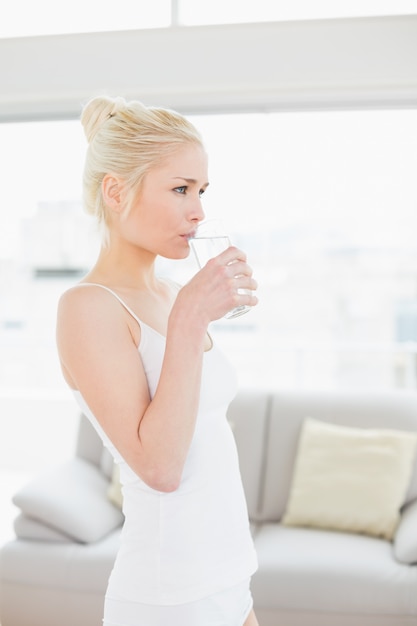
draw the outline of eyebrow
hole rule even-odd
[[[183,180],[189,184],[197,184],[197,180],[195,179],[182,176],[175,176],[177,177],[173,177],[173,179]],[[203,184],[203,187],[207,187],[209,184],[209,182],[207,182]]]

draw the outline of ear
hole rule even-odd
[[[106,174],[102,181],[102,193],[105,204],[111,209],[119,214],[123,210],[122,200],[122,186],[121,182],[119,178],[113,174]]]

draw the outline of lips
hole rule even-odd
[[[194,238],[195,234],[196,231],[194,230],[188,233],[182,234],[181,237],[187,240],[187,241],[193,238]]]

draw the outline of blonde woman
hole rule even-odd
[[[84,170],[84,199],[86,211],[96,216],[103,229],[103,243],[96,263],[82,281],[61,296],[58,312],[57,343],[64,376],[83,412],[90,420],[119,465],[124,498],[125,521],[119,551],[107,586],[103,626],[256,626],[249,581],[257,566],[233,437],[224,414],[237,389],[233,370],[208,334],[208,325],[238,305],[256,305],[256,284],[243,252],[232,246],[211,261],[182,289],[155,274],[156,256],[182,260],[189,255],[189,239],[204,215],[200,199],[208,185],[207,158],[200,135],[189,121],[175,112],[117,98],[95,97],[84,106],[81,120],[89,143]]]

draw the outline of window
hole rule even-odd
[[[194,116],[194,121],[203,133],[209,154],[211,184],[204,200],[207,216],[221,217],[235,242],[246,250],[259,283],[260,306],[241,318],[216,322],[214,329],[238,366],[242,384],[258,386],[361,386],[397,387],[408,384],[415,349],[409,343],[417,340],[417,243],[415,239],[417,204],[414,180],[417,163],[416,110],[402,110]],[[1,167],[7,184],[3,207],[7,214],[0,236],[0,273],[2,300],[0,315],[0,335],[9,357],[1,362],[0,389],[64,389],[56,359],[54,332],[56,299],[91,265],[100,246],[93,222],[82,213],[80,185],[85,143],[78,121],[0,125]],[[182,263],[160,262],[160,268],[183,282],[197,270],[193,257]]]
[[[416,305],[417,242],[412,225],[417,217],[417,195],[414,182],[417,161],[416,110],[268,114],[210,117],[195,120],[208,140],[212,185],[205,202],[209,213],[224,218],[236,241],[246,249],[259,281],[260,304],[255,310],[234,322],[233,330],[229,328],[230,321],[219,322],[218,331],[234,356],[244,385],[274,387],[401,387],[416,384],[414,366],[417,335]]]

